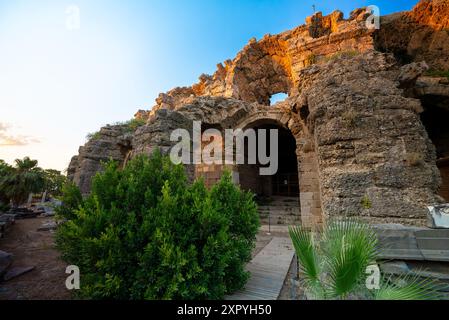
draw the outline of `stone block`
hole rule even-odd
[[[449,229],[449,204],[444,204],[446,205],[433,206],[429,206],[428,221],[429,227],[437,229],[438,228]]]

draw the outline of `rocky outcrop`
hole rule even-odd
[[[445,30],[449,29],[449,2],[446,0],[426,0],[418,3],[415,7],[411,12],[405,14],[421,25],[427,26],[437,31]]]
[[[79,148],[79,155],[72,158],[68,170],[68,176],[73,182],[79,186],[83,194],[89,193],[91,186],[91,179],[96,173],[102,169],[102,163],[111,159],[123,164],[131,148],[131,136],[126,125],[118,125],[114,126],[108,126],[104,127],[97,133],[83,146]]]
[[[405,12],[382,17],[380,30],[374,34],[375,45],[376,49],[386,52],[393,52],[400,61],[407,62],[417,61],[415,62],[425,61],[431,69],[440,70],[449,70],[449,3],[445,0],[423,0],[410,12]]]
[[[447,22],[449,17],[447,1],[420,1],[414,11],[382,17],[380,30],[366,28],[366,20],[370,13],[364,8],[354,10],[347,20],[338,10],[325,17],[319,12],[306,19],[306,24],[277,35],[267,35],[258,41],[253,38],[234,58],[218,65],[214,75],[201,75],[198,82],[190,87],[176,88],[160,95],[151,111],[139,110],[135,118],[147,122],[132,133],[123,126],[107,126],[85,145],[73,159],[68,170],[69,177],[80,186],[84,194],[90,190],[90,178],[101,169],[101,161],[111,158],[123,164],[129,159],[139,154],[148,154],[157,148],[167,154],[175,142],[170,141],[171,132],[176,129],[192,130],[192,121],[199,120],[206,127],[221,130],[243,128],[262,122],[275,123],[292,134],[296,142],[299,178],[301,222],[306,225],[320,225],[328,216],[357,215],[373,222],[396,222],[410,224],[425,224],[428,206],[442,202],[437,193],[441,180],[437,165],[435,148],[420,118],[423,107],[419,99],[423,97],[435,97],[432,92],[446,92],[447,86],[443,77],[435,83],[422,76],[428,69],[439,70],[449,69],[449,55]],[[209,171],[213,181],[223,168],[188,165],[186,169],[191,179]],[[288,99],[270,107],[270,95],[281,92],[288,93]],[[238,174],[241,168],[234,166],[233,170]]]

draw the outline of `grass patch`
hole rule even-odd
[[[99,131],[91,133],[89,133],[86,135],[86,139],[89,141],[91,141],[98,140],[100,137],[101,136]]]
[[[351,58],[356,56],[360,54],[361,53],[355,50],[347,50],[345,51],[340,51],[330,56],[326,57],[326,61],[330,61],[342,58]]]
[[[146,124],[146,121],[142,119],[138,119],[134,118],[133,119],[123,122],[118,122],[113,125],[123,126],[125,127],[125,131],[128,132],[133,132],[137,130],[140,127]]]
[[[436,70],[430,69],[432,70],[428,70],[425,74],[426,76],[435,77],[444,77],[448,79],[449,79],[449,70],[443,71],[445,70]]]

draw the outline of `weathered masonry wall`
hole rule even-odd
[[[314,133],[317,151],[323,212],[329,217],[347,215],[361,216],[370,221],[377,222],[396,222],[424,224],[426,220],[427,204],[439,202],[436,195],[440,179],[436,163],[435,150],[420,120],[419,114],[422,110],[420,102],[415,99],[405,98],[395,78],[397,74],[387,56],[375,52],[309,69],[303,75],[302,100],[307,101],[310,111],[309,124]]]

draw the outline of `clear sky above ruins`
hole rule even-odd
[[[411,9],[418,0],[380,0],[374,1],[352,0],[187,0],[142,1],[96,0],[49,1],[41,0],[0,0],[0,158],[9,162],[28,155],[39,160],[41,167],[65,170],[72,155],[77,153],[78,146],[84,143],[86,134],[98,130],[102,125],[130,119],[137,110],[151,108],[158,94],[177,86],[192,85],[201,73],[213,73],[218,63],[232,57],[253,37],[259,39],[266,33],[275,34],[304,23],[305,17],[313,13],[312,5],[325,14],[339,8],[347,16],[353,8],[376,4],[383,15],[393,12]],[[72,16],[79,9],[79,29]]]

